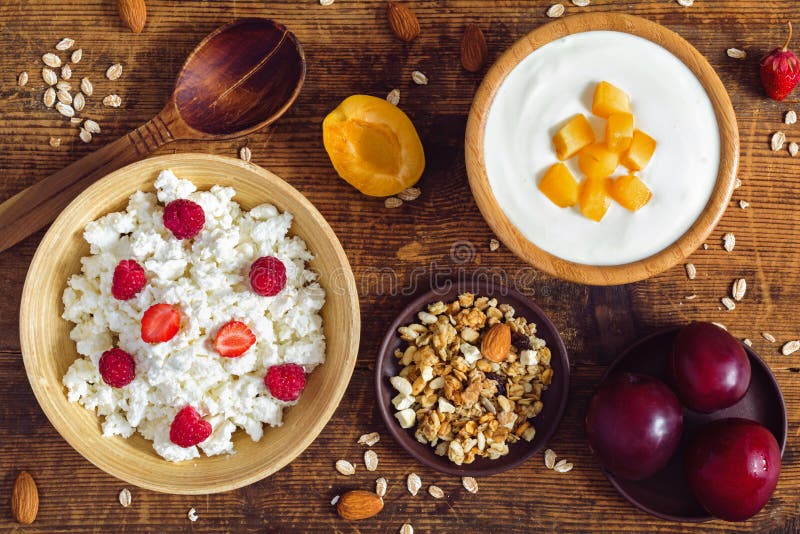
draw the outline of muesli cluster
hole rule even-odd
[[[389,381],[398,393],[391,401],[397,410],[395,416],[403,428],[414,428],[416,440],[434,446],[436,454],[447,457],[457,465],[472,463],[478,457],[496,459],[509,453],[509,445],[521,439],[532,441],[536,431],[530,420],[543,410],[542,393],[552,381],[551,354],[544,340],[536,337],[537,327],[522,317],[516,317],[513,306],[498,303],[497,299],[465,293],[450,303],[436,302],[417,314],[419,321],[399,328],[398,333],[408,344],[406,349],[394,351],[403,369]]]

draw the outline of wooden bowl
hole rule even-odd
[[[706,240],[725,211],[733,191],[738,164],[739,142],[736,118],[728,95],[722,83],[706,59],[689,43],[675,33],[660,25],[642,18],[623,14],[600,13],[570,16],[541,26],[521,39],[505,52],[488,72],[474,98],[467,125],[465,144],[466,165],[471,188],[481,213],[500,240],[521,258],[535,267],[561,279],[593,285],[614,285],[638,281],[662,272],[686,258]],[[709,97],[715,113],[720,134],[720,164],[714,188],[704,210],[687,231],[673,243],[659,252],[638,261],[616,265],[591,265],[569,261],[547,252],[530,241],[511,221],[499,205],[488,180],[484,150],[484,135],[491,106],[505,79],[522,60],[544,45],[572,34],[597,30],[607,30],[632,34],[656,43],[683,62],[700,82]]]
[[[755,421],[763,425],[773,433],[783,453],[786,445],[788,429],[788,421],[785,403],[781,390],[768,365],[749,347],[743,344],[750,361],[752,373],[750,387],[745,396],[731,407],[707,415],[684,408],[684,424],[680,446],[668,465],[651,477],[637,481],[625,480],[615,476],[603,468],[603,473],[622,496],[640,509],[662,519],[681,522],[701,522],[713,519],[693,496],[684,474],[684,457],[686,445],[706,423],[725,418],[738,417]],[[671,327],[646,336],[629,347],[611,364],[604,375],[603,380],[615,372],[633,372],[651,375],[669,384],[667,361],[679,329]]]
[[[568,396],[570,367],[566,348],[556,328],[542,309],[520,293],[500,285],[482,281],[451,283],[422,294],[409,303],[387,329],[376,360],[375,382],[378,407],[385,424],[394,438],[409,454],[422,463],[443,473],[459,476],[488,476],[516,467],[544,448],[557,429],[566,406]],[[514,307],[517,315],[537,324],[537,336],[545,340],[551,351],[551,366],[554,372],[553,382],[542,395],[543,409],[531,422],[537,431],[532,442],[521,440],[509,446],[509,454],[495,460],[478,458],[472,463],[458,466],[445,457],[437,456],[430,445],[418,443],[411,430],[402,429],[394,416],[395,410],[390,400],[396,393],[388,380],[401,370],[393,351],[406,345],[397,334],[397,328],[416,321],[418,312],[426,309],[427,304],[439,301],[448,302],[457,299],[458,295],[467,291],[477,295],[497,298],[499,303],[507,303]]]
[[[347,258],[337,238],[324,218],[304,196],[277,176],[254,165],[230,158],[201,154],[180,154],[150,158],[120,169],[94,184],[77,197],[54,222],[39,245],[28,272],[23,292],[20,316],[20,339],[25,367],[33,391],[44,413],[63,438],[88,460],[104,471],[131,484],[161,492],[181,494],[204,494],[231,490],[257,481],[281,469],[301,453],[319,434],[336,409],[347,387],[356,361],[360,330],[359,304],[353,275]],[[326,361],[309,376],[307,386],[298,404],[286,411],[283,426],[275,428],[266,427],[262,441],[254,442],[241,430],[234,433],[235,455],[206,457],[179,463],[168,462],[156,454],[151,443],[137,434],[128,439],[102,436],[97,416],[79,404],[68,401],[61,379],[78,354],[69,334],[73,325],[62,319],[62,294],[69,276],[80,271],[80,259],[90,251],[82,236],[87,223],[107,213],[124,209],[131,194],[139,190],[152,191],[157,173],[167,168],[192,181],[202,190],[217,184],[234,187],[237,201],[247,210],[266,201],[294,215],[291,233],[304,239],[315,258],[309,265],[317,274],[328,296],[322,312],[327,343]]]

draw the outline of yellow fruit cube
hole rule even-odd
[[[568,169],[563,163],[556,163],[547,170],[539,183],[538,187],[542,193],[550,199],[553,203],[562,208],[572,206],[576,204],[578,199],[578,183]]]
[[[634,129],[634,118],[632,114],[626,113],[613,113],[607,118],[606,133],[606,144],[609,149],[614,152],[621,152],[627,150],[630,146],[632,140]]]
[[[632,113],[629,95],[606,81],[602,81],[596,87],[594,94],[592,108],[592,113],[600,117],[606,118],[615,113]]]
[[[627,151],[622,154],[621,159],[621,163],[630,170],[635,171],[643,169],[649,162],[656,148],[656,141],[652,138],[639,130],[634,130],[633,137],[630,146]]]
[[[581,114],[577,114],[564,125],[555,135],[552,140],[555,147],[558,159],[562,161],[570,158],[583,148],[595,142],[595,137],[593,129],[585,116]]]
[[[615,170],[619,163],[619,155],[611,151],[604,144],[596,143],[586,147],[579,152],[578,157],[578,164],[581,171],[585,174],[587,178],[605,178],[611,175]]]
[[[579,198],[579,205],[581,213],[586,217],[598,223],[604,216],[610,206],[610,199],[608,195],[609,180],[606,178],[588,178],[580,185]]]
[[[636,211],[646,205],[652,197],[652,193],[647,186],[636,175],[630,174],[625,176],[621,176],[611,181],[609,192],[612,198],[625,208],[631,211]]]

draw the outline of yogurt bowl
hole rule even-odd
[[[563,279],[596,285],[625,284],[655,275],[682,260],[703,243],[723,213],[733,192],[738,160],[738,133],[733,109],[723,85],[704,57],[680,36],[655,23],[629,15],[589,14],[565,18],[538,28],[512,46],[489,71],[473,102],[466,133],[466,161],[470,184],[480,210],[498,237],[519,256],[538,268]],[[613,202],[602,221],[595,222],[583,216],[577,207],[559,208],[536,187],[549,166],[558,161],[550,139],[567,120],[579,113],[587,115],[598,142],[604,139],[604,120],[591,115],[593,89],[600,81],[607,81],[629,93],[637,127],[657,140],[657,148],[648,165],[637,174],[653,193],[649,203],[634,213]],[[565,163],[576,178],[580,172],[574,161]],[[628,173],[621,165],[612,176]]]

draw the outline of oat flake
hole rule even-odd
[[[335,505],[339,502],[340,498],[340,495],[336,495],[331,499],[330,503],[333,507]]]
[[[119,493],[118,498],[120,504],[125,508],[129,507],[132,501],[132,497],[131,493],[127,488],[123,488]]]
[[[42,77],[46,84],[51,86],[56,84],[58,81],[58,77],[54,71],[50,68],[44,67],[42,70]]]
[[[92,84],[89,79],[84,77],[81,81],[80,86],[81,91],[88,97],[92,96],[93,92],[93,88]]]
[[[395,208],[400,207],[403,203],[403,202],[400,198],[394,197],[389,197],[385,199],[384,204],[386,208]]]
[[[734,300],[729,297],[726,296],[721,299],[720,300],[724,307],[729,311],[730,311],[734,310],[736,306]]]
[[[749,347],[752,347],[753,343],[749,338],[744,338],[742,341],[743,343]]]
[[[496,239],[492,238],[489,242],[489,250],[493,252],[499,249],[500,247],[500,242]]]
[[[428,493],[434,498],[437,499],[441,499],[445,497],[445,494],[443,490],[439,487],[435,485],[430,485],[428,489]]]
[[[82,111],[85,106],[85,98],[82,92],[78,92],[73,98],[73,108],[77,111]]]
[[[418,492],[422,485],[422,482],[419,476],[415,473],[410,473],[407,478],[407,490],[411,495],[416,496]]]
[[[400,101],[400,93],[399,89],[392,89],[388,94],[386,98],[387,101],[393,105],[398,106]]]
[[[796,124],[797,120],[797,115],[795,111],[794,110],[790,110],[788,111],[787,111],[784,117],[784,123],[788,125]]]
[[[568,462],[564,459],[563,459],[556,463],[553,469],[559,473],[566,473],[572,470],[574,466],[572,463]]]
[[[350,476],[355,474],[355,468],[351,462],[341,459],[336,462],[335,467],[337,471],[341,474],[345,476]]]
[[[20,87],[24,86],[28,83],[29,79],[29,74],[25,71],[24,71],[19,74],[17,82]]]
[[[585,7],[589,5],[590,5],[590,0],[572,0],[573,5],[577,6],[578,7]]]
[[[56,148],[60,146],[61,144],[61,138],[57,137],[50,137],[49,141],[49,145],[52,147]]]
[[[47,53],[42,56],[42,60],[47,67],[57,68],[61,67],[62,63],[61,58],[55,54],[51,53]]]
[[[743,50],[736,48],[729,48],[726,52],[728,56],[729,57],[735,59],[742,59],[742,60],[746,58],[746,52]]]
[[[799,147],[797,142],[790,142],[788,146],[788,151],[791,157],[795,157],[797,156],[799,151],[800,151],[800,145]]]
[[[371,472],[377,470],[379,460],[376,451],[369,449],[364,454],[364,461],[366,469]]]
[[[550,6],[546,12],[546,15],[551,18],[557,18],[562,17],[565,13],[566,9],[563,4],[558,3]]]
[[[408,523],[404,523],[401,527],[399,531],[399,534],[414,534],[414,530],[412,525]]]
[[[685,269],[687,277],[690,280],[694,280],[696,276],[697,270],[696,272],[696,268],[693,263],[688,263],[686,264],[685,265]]]
[[[89,132],[93,134],[97,134],[101,133],[101,129],[99,125],[95,120],[87,119],[84,124],[85,129]]]
[[[72,91],[72,87],[71,83],[67,81],[61,80],[55,85],[56,90]]]
[[[70,118],[70,123],[73,125],[78,125],[82,123],[83,119],[78,117],[72,117],[74,118]]]
[[[478,484],[476,479],[472,477],[462,477],[462,485],[469,493],[474,494],[478,493]]]
[[[72,70],[69,64],[65,64],[61,69],[61,78],[65,80],[69,80],[72,76]]]
[[[92,140],[92,134],[88,131],[85,128],[81,127],[79,133],[79,137],[83,142],[89,144]]]
[[[196,522],[197,521],[199,517],[194,507],[190,508],[187,514],[188,519],[192,522]]]
[[[367,447],[371,447],[380,441],[380,434],[377,432],[370,432],[372,433],[367,433],[360,436],[357,442],[360,445],[366,445]]]
[[[764,339],[771,343],[775,343],[776,339],[771,333],[767,332],[762,332],[761,334]]]
[[[52,108],[54,106],[56,99],[56,92],[53,87],[49,87],[43,94],[43,101],[44,105],[48,108]]]
[[[74,116],[75,114],[74,108],[71,106],[62,102],[57,102],[55,105],[57,111],[64,116],[70,118]]]
[[[742,180],[737,177],[735,180],[734,185],[734,189],[739,189],[742,185]]]
[[[786,141],[786,135],[781,131],[776,131],[771,137],[770,143],[772,151],[777,151],[781,150]]]
[[[741,209],[745,209],[749,207],[750,205],[750,203],[746,200],[739,200],[738,204]]]
[[[727,233],[723,235],[723,247],[727,252],[732,252],[735,246],[735,237],[733,233]]]
[[[676,0],[678,4],[684,7],[690,7],[693,5],[694,1],[695,0]]]
[[[793,340],[788,342],[783,345],[781,351],[783,355],[788,356],[800,350],[800,340]]]
[[[81,61],[83,53],[82,49],[78,49],[74,51],[73,51],[71,55],[71,62],[74,63],[78,63]]]
[[[747,286],[745,278],[741,278],[734,281],[732,285],[731,291],[731,295],[735,301],[741,301],[746,293]]]
[[[64,104],[71,105],[73,101],[73,97],[69,92],[62,89],[57,91],[57,97],[58,101]]]
[[[240,159],[246,162],[250,162],[251,161],[252,153],[250,148],[246,146],[243,146],[239,151],[239,155]]]
[[[110,107],[117,108],[121,106],[121,98],[115,94],[104,97],[102,102],[104,106]]]
[[[695,299],[697,298],[697,294],[693,293],[694,294],[687,295],[685,298],[685,299],[690,301]]]
[[[421,194],[421,189],[415,187],[411,187],[404,190],[397,194],[397,197],[404,201],[412,201],[417,199]]]
[[[114,81],[118,80],[121,76],[123,71],[123,66],[118,63],[112,65],[108,68],[106,72],[106,76],[109,80]]]
[[[68,38],[64,38],[56,44],[55,47],[56,50],[63,51],[69,50],[75,43],[74,39]]]
[[[333,4],[335,0],[319,0],[320,5],[323,6],[329,6]]]
[[[429,81],[428,77],[425,74],[418,70],[412,71],[411,77],[415,84],[420,85],[427,85]]]
[[[382,498],[385,496],[388,486],[387,480],[383,477],[379,477],[381,478],[376,479],[376,485],[375,492],[378,496]]]

